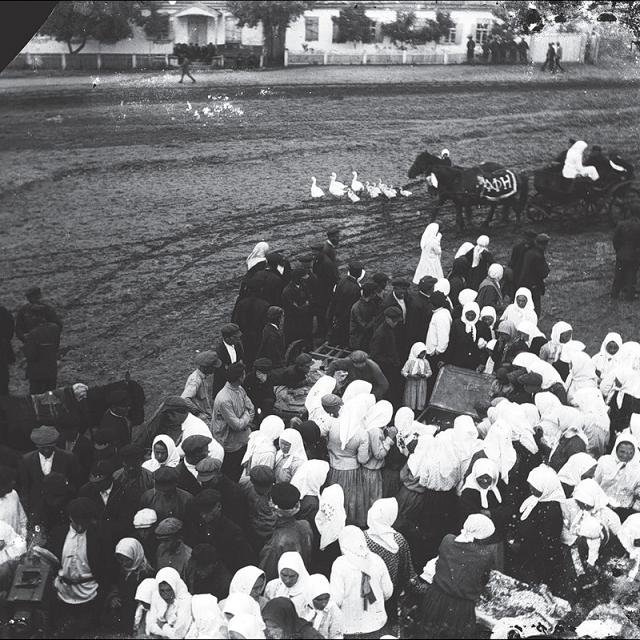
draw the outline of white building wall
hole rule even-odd
[[[530,43],[530,57],[533,62],[544,62],[549,42],[553,43],[560,42],[562,49],[562,62],[583,62],[586,44],[588,38],[586,34],[571,33],[542,33],[532,36]]]

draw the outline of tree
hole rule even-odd
[[[104,43],[115,43],[132,35],[132,24],[144,24],[144,17],[142,11],[146,3],[142,2],[116,1],[109,2],[89,1],[60,1],[38,32],[42,35],[47,35],[67,44],[70,53],[75,54],[82,50],[88,39],[94,39]],[[79,45],[74,49],[72,43],[80,40]]]
[[[423,25],[418,25],[415,14],[412,12],[404,13],[399,11],[395,22],[382,25],[382,33],[387,37],[395,44],[399,43],[414,45],[424,44],[432,41],[437,42],[448,34],[450,29],[456,26],[451,19],[449,14],[437,11],[435,20],[428,19]]]
[[[373,38],[372,31],[375,22],[366,15],[364,6],[360,4],[348,6],[342,9],[337,17],[333,15],[332,20],[337,29],[337,36],[335,41],[339,43],[350,42],[358,42],[367,43],[371,42]]]
[[[265,52],[265,61],[267,65],[275,66],[284,64],[284,55],[286,31],[291,22],[301,16],[304,12],[312,7],[314,3],[307,1],[285,0],[280,1],[274,0],[258,1],[242,0],[227,1],[227,7],[236,19],[239,26],[255,27],[261,24],[263,29]]]

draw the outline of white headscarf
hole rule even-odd
[[[614,361],[615,356],[620,350],[623,344],[622,338],[620,334],[615,332],[610,332],[605,337],[601,344],[599,352],[591,358],[596,368],[600,373],[600,377],[603,379],[608,372]],[[618,352],[612,356],[607,352],[606,347],[611,341],[618,345]]]
[[[359,433],[364,433],[364,419],[367,413],[376,403],[375,396],[369,393],[365,394],[361,394],[345,402],[339,417],[340,437],[341,448],[344,450],[348,442]]]
[[[490,242],[489,237],[485,235],[482,235],[477,238],[475,247],[474,248],[471,268],[475,268],[478,266],[483,252],[487,251]]]
[[[558,473],[558,477],[562,483],[574,487],[582,481],[582,476],[597,465],[597,461],[592,456],[585,452],[578,452],[569,457],[568,461],[565,463]]]
[[[570,372],[565,384],[571,395],[580,389],[589,386],[597,389],[597,378],[595,366],[590,356],[586,353],[582,351],[573,351],[570,356]]]
[[[376,428],[381,429],[386,426],[389,425],[393,417],[393,406],[388,400],[379,400],[374,406],[369,409],[364,418],[364,425],[366,432]]]
[[[532,342],[535,338],[540,337],[546,337],[538,328],[534,323],[527,321],[523,321],[516,325],[517,331],[527,335],[526,343],[528,347],[531,347]]]
[[[458,296],[458,302],[462,307],[468,303],[473,302],[476,300],[478,294],[475,290],[468,288],[464,288],[466,289],[461,290]]]
[[[520,287],[516,292],[514,298],[514,302],[508,305],[503,314],[501,320],[511,320],[517,328],[520,323],[527,322],[537,326],[538,318],[535,310],[531,292],[527,287]],[[527,300],[523,308],[519,307],[517,303],[517,297],[524,296]]]
[[[476,326],[480,316],[480,310],[478,304],[475,302],[468,302],[463,306],[462,311],[461,319],[465,327],[465,332],[471,335],[474,342],[476,341],[477,335],[477,330]],[[475,313],[475,320],[468,320],[466,317],[466,313],[471,311]]]
[[[346,388],[342,396],[343,403],[346,405],[346,403],[360,395],[364,395],[371,394],[373,387],[371,383],[363,380],[353,380]]]
[[[329,463],[323,460],[319,460],[313,459],[306,462],[301,465],[292,477],[291,484],[299,490],[301,499],[308,495],[320,498],[320,490],[326,481],[330,469]]]
[[[322,407],[322,397],[333,392],[337,384],[337,380],[331,376],[324,375],[319,378],[309,391],[305,403],[305,407],[309,414],[316,409]]]
[[[498,403],[494,410],[496,419],[505,422],[512,428],[511,439],[518,442],[531,453],[536,454],[538,451],[538,447],[534,437],[534,426],[539,423],[540,415],[535,405],[529,403],[517,404],[509,401],[505,399]]]
[[[242,614],[246,614],[260,618],[260,606],[258,602],[248,594],[239,592],[229,593],[228,597],[225,599],[222,608],[223,614],[231,613],[234,617]]]
[[[284,441],[290,443],[290,447],[288,453],[284,454],[282,450],[278,450],[276,458],[276,464],[284,459],[283,468],[289,468],[295,459],[306,462],[308,458],[300,432],[291,428],[283,430],[280,436],[280,441]]]
[[[585,167],[583,164],[583,155],[588,145],[585,141],[580,140],[574,143],[567,152],[562,172],[563,177],[571,179],[581,176],[589,176],[593,181],[597,180],[599,176],[596,168],[592,166]]]
[[[501,420],[498,420],[491,425],[483,442],[483,449],[490,460],[496,465],[500,476],[507,485],[509,482],[509,472],[514,466],[517,460],[517,455],[512,442],[512,427],[508,423]]]
[[[290,598],[304,594],[307,587],[307,581],[309,574],[300,553],[296,551],[283,552],[278,561],[278,576],[283,569],[288,569],[296,572],[299,576],[297,581],[292,587],[288,588],[288,597]]]
[[[488,538],[495,533],[495,526],[491,519],[484,515],[480,514],[471,514],[465,521],[462,529],[460,533],[455,539],[457,542],[470,543],[476,540],[483,540]]]
[[[411,366],[410,375],[426,376],[430,369],[426,358],[420,358],[419,355],[426,351],[426,345],[422,342],[415,342],[410,350],[409,359],[412,363]]]
[[[439,224],[434,222],[429,224],[425,229],[422,236],[420,244],[423,251],[431,246],[431,245],[440,243],[441,235],[439,232]]]
[[[560,360],[568,363],[571,349],[568,345],[571,345],[572,339],[565,343],[560,342],[560,338],[563,333],[573,330],[572,326],[568,323],[564,321],[559,321],[553,325],[549,343],[547,343],[546,348],[550,350],[550,354],[553,362]]]
[[[248,257],[246,261],[247,266],[247,270],[249,270],[253,267],[261,262],[266,262],[266,255],[269,250],[269,246],[268,243],[263,241],[256,244],[254,248]]]
[[[151,449],[151,458],[143,463],[142,467],[153,473],[162,466],[175,467],[179,464],[180,460],[179,452],[174,441],[170,436],[162,434],[163,435],[158,435],[154,438]],[[166,447],[168,455],[167,459],[163,463],[159,463],[156,458],[154,448],[157,443],[161,443]]]
[[[621,383],[613,388],[618,391],[616,402],[619,409],[621,408],[624,400],[624,396],[628,394],[634,398],[640,399],[640,373],[628,367],[615,369],[615,378]]]
[[[534,402],[540,413],[540,420],[538,424],[543,430],[543,438],[547,446],[553,448],[559,440],[561,433],[555,414],[557,409],[563,405],[556,395],[550,392],[538,392],[534,398]]]
[[[474,248],[474,247],[473,243],[467,241],[462,244],[457,251],[454,257],[454,259],[458,258],[464,255],[465,255]]]
[[[563,384],[562,378],[556,369],[550,364],[542,360],[534,354],[526,352],[521,352],[514,357],[512,365],[525,368],[529,372],[536,373],[542,377],[542,382],[541,386],[543,390],[547,389],[558,383]]]
[[[488,269],[488,277],[499,282],[503,278],[504,270],[502,266],[498,263],[493,263]]]
[[[367,575],[371,575],[371,553],[367,546],[365,536],[362,530],[353,525],[347,525],[340,534],[339,539],[339,544],[342,555],[352,566]]]
[[[565,500],[565,495],[558,477],[555,471],[549,466],[542,464],[532,470],[529,474],[527,478],[528,483],[538,490],[542,492],[542,496],[538,497],[532,495],[525,499],[521,505],[519,510],[521,514],[521,520],[526,520],[537,505],[541,502],[559,502],[561,505]]]
[[[481,499],[481,505],[483,509],[488,509],[488,495],[491,491],[499,503],[503,501],[497,486],[498,481],[500,477],[500,472],[497,465],[493,460],[486,458],[479,458],[474,463],[470,473],[467,477],[464,484],[463,489],[473,489],[479,492]],[[477,479],[484,475],[491,477],[492,483],[486,490],[478,484]]]
[[[191,601],[191,606],[193,621],[192,627],[189,635],[192,636],[196,631],[198,638],[226,638],[227,620],[220,610],[217,598],[210,594],[197,594],[192,596]]]
[[[367,534],[372,541],[394,554],[398,552],[399,546],[395,538],[396,533],[393,527],[398,515],[398,503],[396,498],[383,498],[375,501],[368,511],[367,520]]]
[[[413,410],[407,407],[401,407],[396,413],[394,422],[394,426],[398,429],[398,434],[396,440],[398,447],[403,454],[408,457],[409,453],[407,446],[423,434],[433,436],[438,429],[436,426],[423,424],[415,421],[415,414]]]
[[[640,547],[635,547],[635,540],[640,538],[640,513],[635,513],[628,516],[622,525],[618,533],[618,538],[625,549],[632,557],[640,558]]]
[[[309,606],[313,612],[313,617],[311,621],[314,629],[319,630],[325,618],[328,614],[327,608],[321,611],[314,608],[313,599],[328,593],[331,598],[332,594],[331,586],[328,579],[323,574],[311,574],[307,581],[307,601]]]
[[[256,466],[262,463],[260,460],[252,460],[253,456],[259,457],[260,454],[267,452],[272,455],[276,452],[274,442],[283,434],[285,427],[283,420],[279,416],[271,415],[263,418],[259,430],[251,433],[248,440],[247,449],[242,460],[243,465],[250,461],[252,466]]]
[[[445,278],[438,279],[434,287],[434,292],[441,292],[445,297],[448,297],[450,292],[451,288],[449,280]]]
[[[237,633],[247,639],[263,640],[265,638],[264,629],[264,623],[261,616],[253,616],[245,613],[241,613],[234,616],[228,623],[228,631]]]
[[[257,567],[252,565],[248,565],[236,571],[229,585],[229,594],[239,593],[247,595],[251,595],[251,592],[259,578],[265,577],[265,572]]]
[[[344,493],[342,487],[338,484],[333,484],[323,490],[320,497],[319,504],[319,509],[315,517],[315,523],[321,536],[320,541],[320,550],[324,550],[329,545],[337,540],[346,523],[346,512],[344,504]]]
[[[151,598],[150,609],[146,618],[146,634],[151,636],[151,629],[157,625],[157,620],[165,620],[169,628],[165,629],[168,633],[173,632],[176,637],[184,637],[192,621],[191,608],[191,596],[186,585],[176,570],[170,567],[166,567],[158,571],[155,578],[156,586]],[[159,585],[164,582],[169,585],[176,596],[170,605],[160,596]]]

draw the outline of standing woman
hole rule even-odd
[[[279,440],[279,450],[276,456],[274,469],[276,482],[290,482],[298,469],[307,461],[307,457],[301,435],[297,430],[290,428],[284,430],[281,434]]]
[[[314,549],[317,545],[319,535],[315,522],[315,518],[319,508],[320,492],[326,481],[329,471],[329,464],[323,460],[309,460],[302,465],[294,475],[290,483],[300,491],[300,509],[296,515],[296,519],[300,520],[303,519],[308,521],[314,534]]]
[[[265,270],[267,266],[267,258],[266,256],[269,251],[269,244],[263,241],[258,243],[257,243],[247,258],[246,263],[247,271],[245,275],[242,279],[238,296],[236,303],[247,295],[247,283],[254,278],[258,272]]]
[[[143,468],[153,473],[162,466],[175,467],[180,463],[180,456],[174,440],[169,435],[159,435],[154,438],[151,450],[151,458],[142,464]]]
[[[473,514],[467,518],[459,535],[447,534],[442,541],[436,562],[432,584],[428,586],[421,606],[422,618],[421,636],[431,638],[477,638],[475,608],[476,602],[488,581],[490,571],[495,568],[495,557],[491,547],[483,543],[495,533],[495,527],[489,518],[480,514]]]
[[[607,397],[607,402],[609,406],[610,426],[610,443],[614,442],[620,432],[629,427],[630,420],[633,413],[640,413],[640,373],[628,367],[615,368],[613,387]]]
[[[236,593],[248,595],[254,599],[259,605],[262,610],[268,600],[264,597],[264,593],[266,584],[266,577],[264,571],[253,565],[248,565],[238,570],[233,577],[229,586],[229,595]],[[219,604],[223,607],[223,601]]]
[[[302,558],[298,552],[285,552],[281,556],[278,562],[278,573],[279,577],[269,581],[266,586],[265,592],[265,596],[268,601],[278,597],[285,597],[290,599],[295,606],[298,615],[302,615],[305,611],[306,607],[306,596],[307,580],[309,575]]]
[[[339,542],[342,555],[335,560],[331,572],[330,585],[336,604],[341,608],[344,618],[344,635],[357,635],[364,637],[376,638],[387,622],[387,616],[384,603],[393,595],[393,584],[384,561],[377,555],[368,549],[364,533],[355,526],[347,526],[340,535]]]
[[[151,636],[175,639],[184,639],[192,623],[191,598],[186,586],[175,569],[168,567],[162,569],[157,573],[155,578],[157,587],[152,595],[150,609],[146,617],[146,635]]]
[[[461,318],[454,320],[451,329],[450,345],[447,359],[452,365],[468,369],[475,370],[482,364],[482,356],[479,345],[481,339],[486,344],[491,338],[489,329],[485,323],[478,323],[480,312],[477,303],[473,302],[464,305]]]
[[[340,484],[333,484],[324,489],[320,497],[319,508],[315,518],[315,524],[321,537],[318,549],[314,551],[312,566],[315,571],[322,573],[325,577],[329,577],[333,562],[341,554],[338,542],[339,536],[346,524],[346,515],[344,493]]]
[[[434,309],[428,328],[425,341],[427,356],[429,360],[432,375],[429,381],[431,385],[435,382],[439,368],[439,363],[443,361],[446,353],[449,346],[452,323],[452,318],[449,304],[444,294],[440,292],[434,292],[431,297],[431,301]]]
[[[444,277],[441,262],[441,241],[442,235],[439,231],[439,223],[430,223],[426,228],[421,239],[421,257],[413,278],[413,283],[417,285],[423,277],[430,276],[439,279]]]
[[[507,306],[502,316],[501,321],[510,320],[516,327],[523,322],[527,322],[537,326],[538,322],[538,317],[535,311],[534,305],[531,293],[529,289],[525,287],[520,287],[515,294],[514,302]]]
[[[267,466],[274,470],[278,450],[276,444],[285,429],[284,423],[280,417],[274,415],[270,415],[263,418],[258,431],[253,431],[249,437],[247,448],[242,460],[243,469],[243,477],[248,477],[252,468],[258,466]]]

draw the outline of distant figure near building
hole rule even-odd
[[[468,39],[466,47],[467,49],[467,63],[472,64],[474,63],[474,59],[475,49],[476,44],[472,36],[468,36]]]
[[[556,42],[555,55],[555,64],[556,68],[563,72],[565,71],[563,67],[561,65],[562,56],[563,52],[560,42]]]
[[[613,244],[616,254],[615,273],[611,292],[611,296],[615,301],[622,293],[627,301],[633,300],[636,296],[635,290],[636,286],[637,272],[640,265],[640,208],[635,208],[628,219],[621,222],[617,225],[613,238]]]
[[[179,83],[183,83],[185,75],[191,79],[194,84],[196,82],[195,78],[191,75],[190,71],[190,67],[191,61],[186,55],[182,57],[182,62],[180,63],[181,71],[181,77]]]
[[[554,48],[553,43],[549,43],[548,48],[546,54],[546,58],[544,63],[540,71],[545,71],[548,66],[551,73],[555,72],[556,57],[556,53]]]

